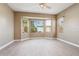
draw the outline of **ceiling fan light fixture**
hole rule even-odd
[[[48,3],[41,3],[39,4],[41,8],[51,8],[46,4]]]
[[[42,8],[44,8],[46,7],[42,4],[40,4],[41,9]]]

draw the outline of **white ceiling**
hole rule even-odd
[[[51,9],[44,8],[46,9],[44,9],[40,7],[38,3],[8,3],[9,7],[13,9],[15,11],[24,12],[28,12],[39,13],[52,14],[56,14],[71,6],[72,5],[74,4],[72,3],[48,3],[48,6],[52,7],[51,8]]]

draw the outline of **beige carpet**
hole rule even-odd
[[[78,56],[79,54],[79,48],[69,45],[55,39],[45,39],[39,38],[41,39],[37,38],[37,39],[32,38],[34,39],[24,41],[20,42],[22,41],[12,43],[12,44],[0,51],[0,55],[5,56]]]

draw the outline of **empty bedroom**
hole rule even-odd
[[[79,56],[79,3],[0,3],[0,56]]]

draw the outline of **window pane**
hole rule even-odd
[[[44,24],[42,20],[34,20],[32,21],[31,22],[31,32],[44,32],[44,26],[43,28]]]
[[[51,32],[51,20],[46,20],[45,22],[46,30],[45,28],[46,32]]]
[[[46,27],[46,32],[51,32],[51,27]]]
[[[46,26],[51,26],[51,20],[46,20],[45,23]]]
[[[44,32],[43,28],[44,29],[45,28],[41,27],[37,27],[37,32]]]

